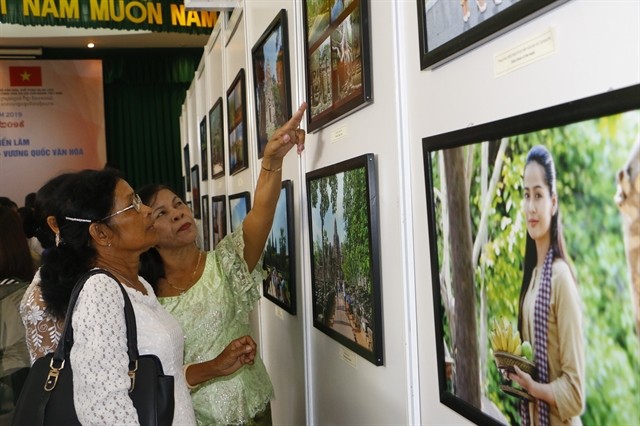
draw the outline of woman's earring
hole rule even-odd
[[[55,237],[55,244],[57,248],[61,243],[61,239],[60,232],[56,232]]]

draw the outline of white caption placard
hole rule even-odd
[[[550,28],[543,33],[500,53],[494,55],[494,71],[495,77],[499,77],[539,60],[554,53],[556,49],[556,43],[554,29]]]
[[[275,308],[275,314],[279,319],[283,320],[284,318],[283,310],[277,306]]]
[[[341,346],[340,349],[340,355],[343,361],[344,361],[348,364],[354,368],[357,368],[357,357],[355,353]]]
[[[331,137],[330,139],[332,143],[344,138],[347,134],[347,127],[346,125],[342,125],[336,129],[331,133]]]

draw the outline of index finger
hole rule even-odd
[[[299,127],[303,117],[305,111],[307,107],[306,102],[302,102],[298,109],[292,116],[280,129],[284,132],[293,131]]]

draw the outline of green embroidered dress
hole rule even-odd
[[[230,234],[219,243],[215,250],[207,254],[205,267],[202,277],[186,292],[180,296],[159,298],[160,302],[179,322],[185,334],[184,364],[203,362],[218,356],[231,340],[250,333],[249,315],[259,297],[258,287],[262,282],[262,259],[250,274],[243,255],[244,244],[242,226],[235,232]],[[238,424],[246,422],[266,408],[273,394],[273,387],[262,360],[256,356],[254,365],[246,365],[231,375],[210,380],[194,389],[191,394],[198,425]]]

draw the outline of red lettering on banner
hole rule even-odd
[[[42,86],[42,76],[41,67],[37,66],[9,66],[10,82],[10,86]]]

